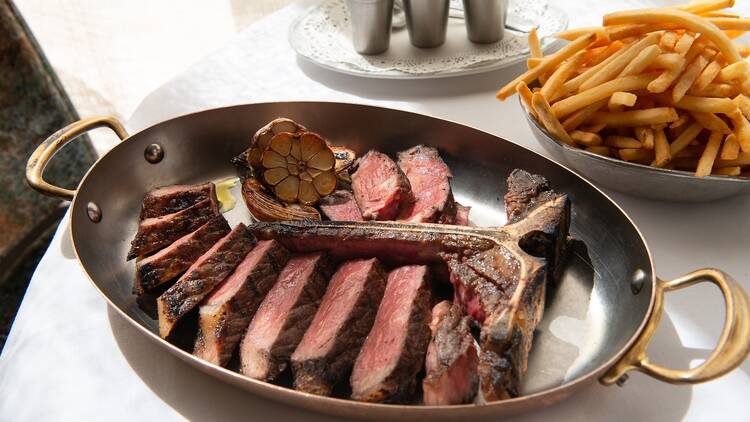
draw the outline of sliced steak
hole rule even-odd
[[[141,221],[127,256],[128,260],[154,252],[171,244],[180,238],[196,230],[219,213],[217,202],[212,199],[206,199],[178,212],[158,217],[150,218]]]
[[[291,363],[294,376],[294,388],[305,392],[322,395],[330,395],[334,386],[348,376],[364,341],[372,326],[385,289],[387,273],[376,258],[364,260],[347,261],[341,264],[333,276],[312,322],[291,358]]]
[[[455,220],[454,224],[464,226],[470,226],[471,224],[469,216],[471,208],[470,206],[466,206],[456,203],[456,211]]]
[[[352,192],[345,190],[339,190],[321,199],[320,204],[320,209],[326,217],[333,221],[363,221],[363,217]]]
[[[432,332],[432,339],[428,347],[425,363],[426,375],[422,383],[424,400],[425,405],[448,405],[468,403],[472,402],[478,390],[478,375],[477,371],[478,359],[477,349],[470,330],[470,317],[465,315],[461,307],[448,301],[443,301],[433,307],[430,327]]]
[[[357,160],[357,169],[352,175],[352,187],[355,198],[364,220],[391,220],[396,218],[401,202],[412,201],[409,181],[393,160],[385,154],[372,150]]]
[[[427,266],[411,266],[398,267],[389,274],[385,292],[372,327],[355,362],[351,375],[352,399],[371,402],[405,402],[410,400],[415,390],[417,373],[422,369],[426,351],[430,338],[430,312],[429,308],[430,298]]]
[[[269,381],[275,379],[287,366],[290,357],[301,340],[316,312],[326,288],[330,273],[328,260],[322,252],[293,256],[281,272],[276,282],[264,299],[248,327],[240,347],[241,372],[251,378]]]
[[[215,188],[213,183],[209,182],[204,184],[194,185],[174,185],[162,187],[153,190],[146,195],[143,200],[140,216],[140,220],[157,217],[178,212],[206,199],[215,198]]]
[[[221,239],[188,268],[186,272],[168,289],[157,299],[160,335],[165,339],[171,334],[177,322],[192,309],[231,273],[253,247],[254,239],[248,232],[244,224],[239,224],[228,234]]]
[[[216,365],[224,366],[228,362],[261,302],[274,284],[281,270],[289,259],[289,252],[275,240],[268,240],[259,242],[245,257],[230,276],[217,287],[201,304],[199,310],[199,330],[193,353],[197,356]]]
[[[426,222],[437,222],[452,224],[455,219],[456,210],[450,184],[452,176],[451,171],[439,155],[437,149],[422,145],[418,145],[398,154],[398,166],[405,174],[411,187],[413,200],[402,205],[399,214],[398,219],[403,221],[419,223]]]
[[[137,262],[136,269],[136,277],[133,292],[139,295],[153,290],[181,274],[212,246],[231,230],[225,218],[221,215],[216,215],[195,231],[179,239],[167,247],[156,253]]]

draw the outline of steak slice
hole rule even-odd
[[[241,223],[228,234],[221,239],[205,253],[198,258],[178,280],[157,299],[160,335],[165,339],[171,334],[177,322],[192,309],[231,273],[252,248],[255,240],[248,232],[245,225]]]
[[[226,365],[262,301],[275,282],[281,270],[289,259],[289,252],[275,240],[268,240],[259,242],[245,257],[230,276],[219,285],[201,304],[199,310],[199,329],[193,353],[200,358],[220,366]]]
[[[363,217],[352,192],[345,190],[339,190],[321,199],[320,204],[320,209],[326,217],[333,221],[363,221]]]
[[[178,212],[206,199],[215,198],[215,187],[213,183],[209,182],[204,184],[192,185],[174,185],[157,188],[146,194],[143,200],[140,216],[140,220],[157,217]]]
[[[405,402],[411,399],[416,386],[416,375],[423,367],[426,350],[430,339],[430,313],[429,306],[428,267],[411,265],[397,268],[389,274],[385,292],[372,327],[355,362],[351,376],[352,398],[359,401],[378,402]]]
[[[206,199],[178,212],[158,217],[150,218],[141,221],[127,256],[128,260],[159,250],[171,244],[180,238],[196,230],[219,213],[217,201],[213,199]]]
[[[412,192],[413,200],[402,205],[399,213],[398,220],[420,223],[425,222],[437,222],[452,224],[455,219],[456,210],[450,184],[452,176],[451,171],[439,155],[437,149],[422,145],[418,145],[398,154],[398,165],[408,179]]]
[[[328,259],[320,252],[291,257],[281,272],[276,282],[264,299],[248,327],[240,347],[241,372],[251,378],[268,381],[275,379],[287,366],[289,358],[297,347],[314,316],[324,293],[330,274]]]
[[[364,220],[391,220],[396,218],[401,203],[405,201],[412,201],[411,193],[408,179],[390,157],[377,151],[371,150],[357,161],[357,169],[352,175],[352,187],[355,198]]]
[[[430,327],[432,332],[432,339],[428,347],[425,363],[426,375],[422,383],[423,387],[424,401],[425,405],[447,405],[468,403],[472,402],[477,393],[478,387],[478,375],[477,371],[478,359],[477,349],[470,330],[470,317],[465,315],[460,306],[444,300],[433,307]]]
[[[469,217],[470,212],[471,208],[470,206],[465,206],[458,203],[455,203],[456,208],[456,212],[454,224],[464,226],[469,226],[471,225]]]
[[[183,272],[220,239],[230,232],[230,228],[225,218],[221,215],[216,215],[195,231],[179,239],[167,247],[152,255],[137,262],[136,269],[136,277],[133,292],[139,295],[151,291],[176,277]]]
[[[376,258],[350,261],[341,264],[331,279],[320,306],[302,340],[291,357],[291,363],[294,376],[294,388],[306,392],[321,395],[330,395],[334,386],[348,376],[364,341],[372,326],[385,289],[387,273]]]

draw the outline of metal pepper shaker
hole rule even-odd
[[[403,0],[407,26],[408,31],[411,43],[416,47],[425,48],[431,48],[440,46],[445,42],[449,10],[449,0]]]
[[[355,51],[361,54],[378,54],[387,50],[389,46],[390,40],[393,4],[394,0],[347,0],[347,6],[350,14],[352,31],[352,35]]]
[[[499,41],[503,38],[508,6],[508,0],[463,0],[465,24],[469,40],[476,43],[491,43]]]

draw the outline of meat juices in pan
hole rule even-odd
[[[291,358],[295,389],[313,394],[330,395],[334,386],[348,376],[363,343],[372,326],[385,289],[387,273],[376,258],[343,262],[339,267],[330,282],[317,313]]]
[[[397,268],[389,274],[385,292],[372,327],[355,362],[351,376],[352,398],[359,401],[397,403],[410,400],[415,390],[417,373],[422,369],[426,351],[430,339],[429,312],[430,293],[428,283],[428,270],[426,266],[410,265]]]
[[[220,239],[230,232],[230,227],[223,216],[217,215],[195,231],[177,240],[169,246],[150,256],[138,261],[136,265],[136,278],[133,291],[139,295],[153,290],[172,280],[188,268]]]
[[[398,165],[408,179],[411,188],[413,200],[402,203],[398,217],[398,220],[417,223],[430,222],[436,222],[446,224],[454,224],[456,214],[456,206],[453,196],[450,183],[452,176],[451,171],[439,155],[437,149],[423,145],[419,145],[398,154]]]
[[[215,187],[213,183],[209,182],[204,184],[194,185],[174,185],[162,187],[153,190],[146,195],[143,200],[140,216],[140,220],[157,217],[178,212],[206,199],[210,199],[215,197]]]
[[[384,154],[377,151],[372,150],[357,160],[357,169],[352,175],[352,187],[354,196],[364,219],[369,220],[394,220],[398,214],[399,208],[403,202],[412,200],[409,182],[401,170],[391,158]]]
[[[268,381],[275,379],[287,366],[290,357],[301,340],[316,313],[330,276],[329,264],[326,256],[321,252],[293,256],[282,270],[276,282],[266,296],[249,325],[240,346],[240,369],[243,374],[251,378]]]
[[[160,334],[162,338],[167,338],[172,332],[177,322],[192,309],[231,273],[252,248],[255,242],[244,224],[239,224],[228,234],[220,240],[196,261],[177,282],[164,292],[157,300]]]
[[[465,314],[459,305],[453,304],[449,301],[442,301],[433,307],[431,324],[432,338],[428,347],[425,363],[426,374],[422,383],[424,401],[425,405],[446,405],[471,403],[476,395],[478,388],[478,376],[477,371],[478,357],[476,345],[470,330],[470,317]]]
[[[289,259],[289,252],[275,240],[268,240],[259,242],[246,256],[230,276],[219,285],[199,306],[199,329],[193,353],[200,358],[220,366],[227,364],[260,304],[276,281],[279,273]]]

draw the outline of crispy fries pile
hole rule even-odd
[[[553,54],[543,58],[536,31],[529,33],[531,57],[527,60],[528,70],[497,91],[497,98],[503,100],[517,92],[531,115],[558,141],[599,154],[657,167],[691,171],[697,176],[722,175],[750,177],[750,65],[743,59],[750,54],[750,46],[734,44],[732,40],[750,29],[750,19],[721,11],[734,5],[734,0],[696,1],[682,6],[616,12],[604,16],[603,26],[568,30],[554,36],[571,42]],[[539,88],[529,88],[537,80]]]

